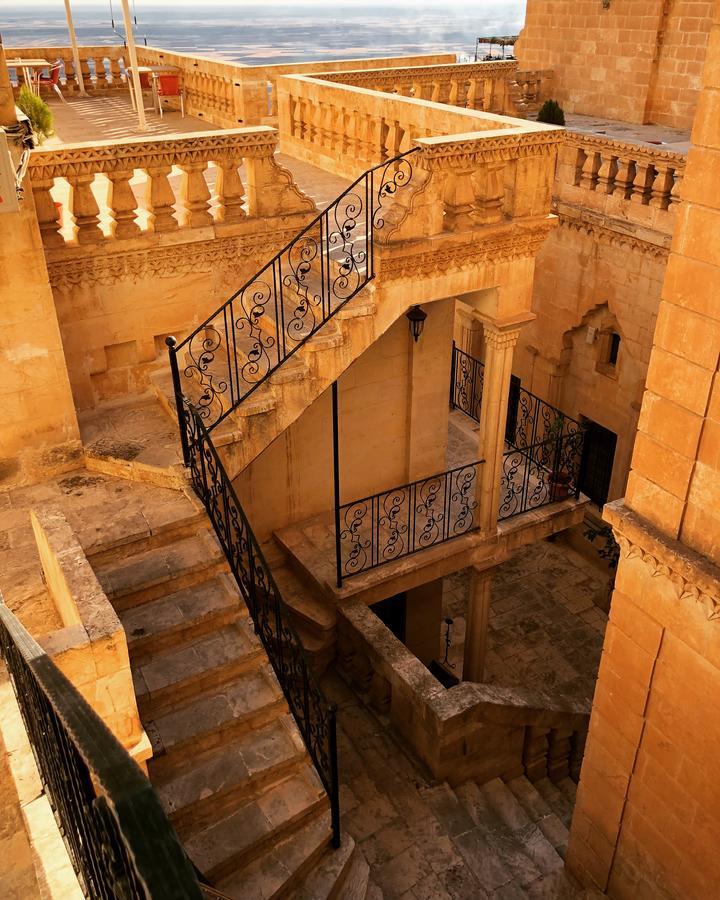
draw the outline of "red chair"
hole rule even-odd
[[[45,76],[38,72],[36,82],[39,95],[41,86],[51,87],[59,97],[63,103],[67,103],[59,87],[59,79],[62,63],[59,61],[52,65],[49,71],[49,75]]]
[[[163,114],[163,99],[175,98],[179,98],[180,104],[181,116],[184,117],[184,91],[182,85],[180,76],[173,74],[158,74],[156,77],[156,86],[158,98],[159,111],[161,118]]]

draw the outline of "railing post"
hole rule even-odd
[[[328,707],[329,729],[329,741],[330,773],[331,789],[330,794],[332,837],[332,845],[334,849],[338,849],[341,843],[340,822],[339,787],[337,749],[337,706],[331,703]]]
[[[333,430],[333,466],[334,488],[335,534],[336,564],[336,579],[338,588],[342,588],[342,574],[340,528],[340,497],[339,474],[339,439],[338,416],[338,403],[337,380],[332,383],[332,408]]]
[[[456,365],[456,345],[453,339],[452,346],[451,375],[450,384],[450,405],[451,409],[455,409],[455,387]]]
[[[165,342],[168,348],[169,358],[176,404],[181,443],[184,463],[186,467],[190,465],[190,458],[187,434],[187,427],[184,414],[184,403],[181,388],[179,369],[177,361],[177,352],[176,350],[177,340],[174,336],[170,335],[166,337]]]

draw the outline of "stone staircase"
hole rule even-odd
[[[598,892],[580,887],[564,868],[564,859],[568,843],[568,832],[574,803],[575,785],[568,777],[555,785],[545,778],[534,784],[522,775],[506,783],[497,778],[481,785],[469,780],[453,790],[447,783],[426,788],[419,792],[479,883],[478,896],[512,900],[526,898],[552,898],[556,900],[569,900],[604,896]]]
[[[205,517],[194,504],[188,503],[188,511],[151,537],[123,539],[97,549],[91,560],[101,584],[117,611],[126,630],[139,713],[154,749],[147,770],[162,804],[194,864],[226,896],[254,900],[298,896],[318,898],[340,896],[364,898],[368,879],[367,865],[348,835],[338,851],[330,850],[331,828],[328,798],[315,771],[267,657]]]

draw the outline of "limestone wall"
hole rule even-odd
[[[416,345],[412,340],[405,315],[395,322],[339,379],[341,504],[445,470],[449,386],[454,305],[453,299],[426,304],[427,318],[423,335]],[[333,510],[332,414],[330,391],[326,391],[237,478],[235,484],[258,539],[264,540],[273,530]]]
[[[706,49],[713,4],[710,0],[613,0],[605,7],[601,0],[528,0],[525,27],[514,49],[522,68],[552,69],[554,74],[546,93],[558,99],[565,111],[606,117],[631,122],[654,122],[686,129],[692,122]]]
[[[719,545],[720,437],[718,426],[720,339],[720,196],[716,188],[720,152],[720,8],[717,4],[683,191],[683,198],[664,284],[626,498],[605,509],[621,550],[567,859],[569,867],[584,883],[595,885],[613,897],[705,898],[716,892],[720,869],[715,848],[720,819],[720,798],[716,777],[720,714],[720,560]]]

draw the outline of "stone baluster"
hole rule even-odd
[[[651,187],[655,177],[655,170],[652,162],[642,161],[636,161],[636,174],[633,183],[631,202],[642,204],[648,204],[651,191]]]
[[[523,763],[525,774],[531,782],[535,782],[547,776],[548,760],[548,738],[549,728],[541,726],[528,726],[525,731],[525,737],[523,753]]]
[[[670,198],[674,183],[673,170],[665,163],[660,163],[655,168],[656,174],[651,187],[651,195],[649,203],[651,207],[658,208],[664,210],[668,209],[670,202]]]
[[[505,195],[504,177],[505,169],[505,163],[501,161],[485,163],[473,176],[476,200],[474,217],[476,221],[486,225],[502,220]]]
[[[352,151],[352,112],[345,107],[341,107],[338,117],[339,127],[339,135],[337,147],[338,151],[341,155],[345,155]]]
[[[627,200],[631,195],[635,173],[635,161],[629,158],[618,158],[615,179],[614,193]]]
[[[80,68],[86,88],[92,85],[91,76],[91,72],[88,63],[88,59],[82,55],[80,58]]]
[[[247,216],[243,208],[244,196],[244,188],[238,171],[241,161],[240,157],[231,159],[223,159],[217,162],[216,194],[218,199],[217,220],[221,222],[230,223],[236,222]]]
[[[181,211],[181,226],[186,227],[201,227],[212,224],[213,220],[209,210],[210,206],[210,194],[204,173],[207,166],[207,162],[192,162],[190,163],[181,163],[180,168],[182,173],[180,189]]]
[[[114,237],[118,239],[131,238],[140,233],[140,228],[136,221],[137,207],[137,200],[129,183],[134,174],[132,169],[108,173],[109,185],[107,201],[111,216],[115,222]]]
[[[119,58],[110,57],[109,62],[110,73],[110,77],[114,85],[120,81],[121,70],[120,67]]]
[[[553,728],[550,733],[548,741],[548,777],[553,781],[558,781],[570,775],[570,762],[572,730],[568,728]]]
[[[681,201],[681,188],[684,176],[684,170],[675,169],[673,177],[673,183],[670,195],[670,211],[674,210]]]
[[[387,127],[383,143],[383,159],[391,158],[398,155],[401,136],[401,129],[397,120],[393,120]]]
[[[601,154],[601,163],[597,173],[597,180],[598,190],[608,194],[612,194],[615,186],[615,177],[617,173],[617,158],[611,155],[607,155]]]
[[[172,170],[170,165],[148,167],[147,171],[148,179],[146,186],[146,205],[152,227],[155,232],[164,232],[174,230],[179,226],[174,214],[175,196],[169,183],[168,176]]]
[[[477,99],[480,93],[479,88],[478,80],[474,78],[469,81],[466,99],[466,108],[474,110],[477,108]]]
[[[432,80],[432,90],[430,98],[432,102],[439,102],[441,93],[441,83],[437,80]]]
[[[583,163],[579,182],[580,186],[587,190],[595,190],[597,185],[597,179],[598,173],[601,163],[601,156],[597,151],[591,150],[586,151],[585,159]]]
[[[482,106],[482,111],[489,111],[492,109],[495,90],[495,81],[491,78],[485,78],[483,83]]]
[[[99,208],[91,188],[94,180],[94,174],[68,175],[67,180],[71,188],[71,197],[70,204],[77,228],[77,239],[79,244],[98,243],[105,239],[99,224]]]
[[[459,90],[459,84],[457,79],[452,78],[450,82],[448,101],[449,105],[456,106],[458,102]]]
[[[571,740],[571,750],[569,764],[569,770],[570,778],[577,783],[579,779],[588,733],[587,726],[573,733]]]
[[[54,184],[54,179],[32,179],[32,188],[36,214],[44,246],[49,248],[64,245],[65,241],[60,233],[61,223],[59,219],[59,212],[50,192]]]
[[[423,92],[423,83],[419,80],[415,80],[412,85],[412,96],[416,99],[424,99]]]

